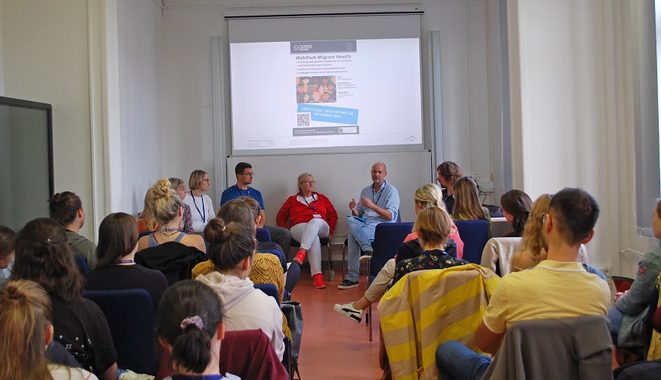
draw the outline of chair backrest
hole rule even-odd
[[[482,379],[529,379],[542,378],[565,379],[612,379],[612,348],[607,318],[600,316],[585,316],[576,318],[518,321],[508,329],[502,344]]]
[[[263,292],[269,296],[273,297],[276,301],[279,306],[280,304],[279,295],[277,286],[274,284],[266,283],[263,283],[259,284],[254,284],[254,288],[259,289]]]
[[[511,272],[511,260],[515,252],[517,251],[521,244],[521,237],[514,237],[508,238],[502,237],[500,238],[492,238],[488,240],[482,252],[480,265],[488,268],[503,276]]]
[[[401,222],[399,223],[381,223],[376,226],[374,240],[372,243],[373,252],[370,263],[370,277],[374,278],[389,259],[393,258],[396,254],[399,246],[407,235],[412,232],[413,222]]]
[[[138,373],[155,374],[157,369],[156,342],[154,334],[155,326],[155,314],[149,293],[144,289],[128,289],[125,290],[84,291],[83,296],[94,302],[99,306],[106,317],[117,353],[117,363],[119,368],[126,368]]]
[[[265,228],[257,228],[256,231],[256,240],[262,242],[268,243],[272,242],[269,230]]]
[[[379,318],[382,334],[382,338],[394,378],[431,379],[438,379],[438,370],[436,366],[435,353],[437,346],[449,340],[457,340],[469,346],[474,345],[477,331],[490,296],[500,278],[491,271],[476,264],[469,264],[450,268],[414,271],[404,276],[385,293],[378,305]]]
[[[480,264],[482,253],[485,246],[490,237],[490,224],[488,220],[482,219],[477,220],[459,221],[455,221],[456,226],[457,226],[460,236],[464,243],[464,250],[463,259],[473,263]]]

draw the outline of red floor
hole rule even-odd
[[[304,326],[301,351],[299,359],[299,367],[302,380],[333,379],[380,379],[382,372],[379,367],[378,359],[379,347],[378,317],[375,304],[372,308],[375,324],[373,328],[373,342],[368,340],[368,328],[364,321],[359,324],[333,311],[334,303],[346,303],[359,298],[365,290],[365,276],[361,276],[361,286],[348,290],[338,290],[337,285],[342,279],[342,275],[338,273],[333,282],[327,283],[327,287],[321,290],[313,288],[308,268],[304,268],[302,276],[293,293],[292,299],[301,302],[304,320]]]

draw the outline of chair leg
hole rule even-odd
[[[369,332],[369,340],[371,343],[373,336],[373,331],[372,312],[372,305],[370,304],[368,308],[366,322],[368,326]]]

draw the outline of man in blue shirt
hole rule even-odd
[[[260,191],[251,187],[252,181],[254,176],[254,172],[251,164],[244,162],[239,162],[235,167],[235,174],[237,179],[237,183],[223,191],[220,201],[221,207],[230,200],[243,196],[251,197],[259,203],[261,216],[258,228],[266,228],[270,233],[272,241],[279,244],[285,253],[288,252],[291,241],[291,235],[288,229],[275,226],[265,226],[266,218],[263,198]]]
[[[357,287],[360,263],[361,250],[371,254],[372,250],[371,243],[374,239],[376,225],[385,222],[395,222],[398,216],[400,201],[397,189],[386,181],[387,171],[385,163],[377,162],[372,165],[371,174],[372,183],[361,191],[359,203],[352,199],[348,206],[351,211],[347,221],[348,231],[348,272],[344,280],[338,285],[338,289],[348,289]]]

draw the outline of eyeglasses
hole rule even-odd
[[[302,184],[306,184],[304,183],[310,184],[314,184],[317,182],[313,180],[309,180],[311,181],[304,181],[300,183]]]
[[[203,179],[204,182],[208,182],[211,180],[208,178]]]
[[[256,174],[253,172],[250,172],[246,173],[242,173],[241,175],[253,177]]]

